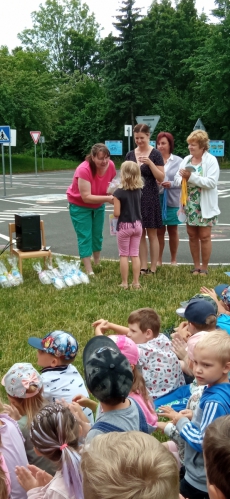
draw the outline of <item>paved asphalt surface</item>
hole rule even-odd
[[[1,248],[8,242],[8,222],[14,222],[14,215],[27,212],[40,214],[45,223],[46,244],[51,246],[52,252],[67,255],[78,255],[76,236],[71,221],[67,207],[66,190],[72,180],[74,171],[60,171],[56,172],[44,172],[37,175],[31,174],[13,175],[12,188],[10,184],[10,178],[6,175],[6,196],[4,198],[3,179],[0,175],[0,246]],[[219,224],[213,230],[212,236],[213,242],[213,249],[210,263],[217,264],[230,264],[230,171],[222,171],[220,175],[219,188],[219,204],[221,211],[219,218]],[[118,259],[118,253],[115,236],[110,236],[109,227],[109,215],[114,210],[109,203],[106,207],[106,216],[104,230],[104,237],[102,257],[112,259]],[[178,263],[192,263],[188,244],[188,240],[185,225],[179,226],[180,243],[178,253]],[[163,261],[169,264],[170,258],[167,240]]]

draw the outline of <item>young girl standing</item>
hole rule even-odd
[[[139,166],[134,161],[125,161],[121,166],[120,174],[121,176],[121,187],[115,190],[114,195],[114,216],[118,217],[117,228],[117,240],[120,259],[120,269],[122,280],[121,287],[128,290],[129,257],[131,257],[132,262],[133,278],[132,287],[136,289],[140,288],[139,278],[140,272],[139,246],[142,233],[141,212],[141,190],[143,186],[143,183]]]
[[[82,486],[82,481],[80,471],[80,458],[78,452],[80,428],[79,424],[71,412],[69,408],[56,403],[51,405],[46,406],[35,416],[31,425],[31,437],[36,453],[49,459],[59,467],[54,477],[49,476],[40,470],[34,466],[29,469],[17,466],[16,473],[19,483],[27,492],[28,499],[83,499]]]

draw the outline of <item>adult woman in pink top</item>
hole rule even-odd
[[[109,184],[116,175],[116,171],[114,163],[110,159],[110,152],[104,144],[98,143],[93,146],[89,155],[86,157],[84,162],[79,165],[75,171],[72,183],[67,192],[70,214],[73,225],[77,235],[79,254],[84,264],[86,272],[90,275],[94,275],[91,264],[91,257],[93,253],[94,264],[98,264],[100,259],[100,252],[102,248],[105,205],[106,202],[113,204],[113,196],[107,194],[107,189]]]

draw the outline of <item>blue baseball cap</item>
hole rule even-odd
[[[33,347],[37,349],[53,355],[56,357],[63,357],[67,360],[74,359],[77,353],[78,349],[78,344],[76,340],[70,333],[60,330],[55,330],[55,331],[48,333],[45,337],[41,339],[36,337],[30,337],[28,340],[28,344]]]
[[[216,312],[214,307],[211,302],[208,301],[204,299],[192,299],[189,303],[185,309],[184,316],[188,321],[189,322],[200,324],[206,324],[206,321],[209,316],[212,315],[216,316]]]

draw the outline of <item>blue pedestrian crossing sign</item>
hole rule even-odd
[[[5,144],[10,143],[10,126],[0,126],[0,144]]]

